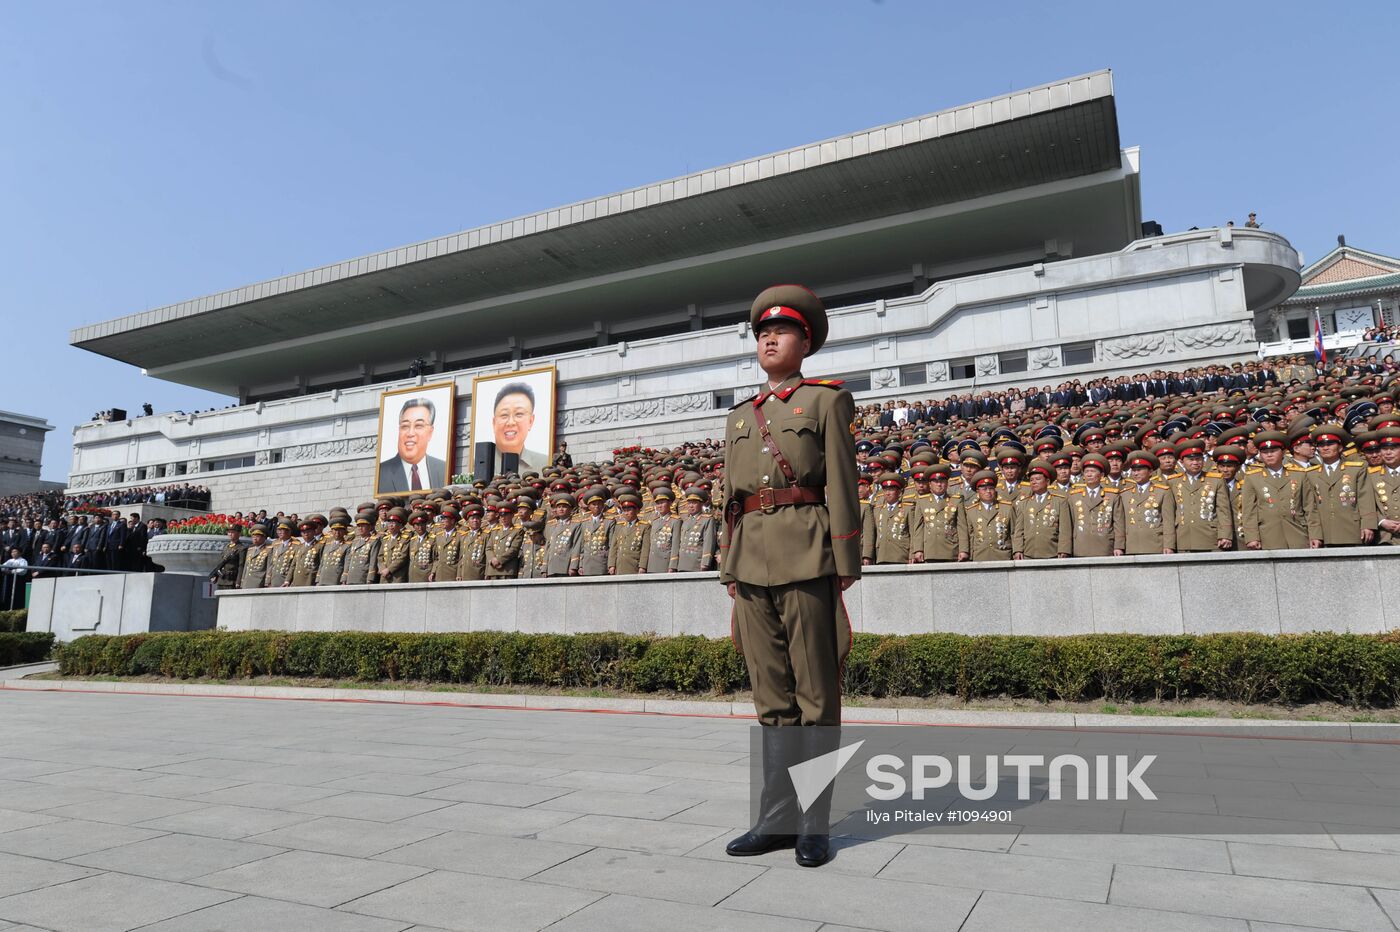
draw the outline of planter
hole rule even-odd
[[[164,572],[207,577],[219,563],[228,540],[226,536],[190,534],[165,534],[152,539],[147,545],[147,556],[154,563],[163,568]],[[243,538],[243,543],[247,544],[251,542],[249,538]]]

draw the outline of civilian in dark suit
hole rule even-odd
[[[108,560],[108,531],[109,523],[105,515],[99,514],[89,526],[85,546],[85,552],[90,562],[90,569],[109,569]]]
[[[73,543],[69,549],[64,565],[73,569],[93,569],[91,557],[86,552],[83,544],[79,543]]]
[[[129,530],[126,518],[118,516],[116,520],[109,525],[107,539],[108,569],[129,569],[127,564],[129,557],[127,544],[129,536]]]
[[[146,551],[149,539],[145,523],[140,520],[139,515],[133,513],[130,517],[127,545],[128,563],[127,569],[134,571],[146,571]]]
[[[44,543],[35,558],[31,563],[31,570],[30,575],[31,579],[37,579],[63,575],[55,572],[45,572],[44,568],[61,567],[65,564],[62,554],[56,550],[48,543]]]

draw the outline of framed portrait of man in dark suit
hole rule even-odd
[[[376,474],[373,494],[377,496],[401,494],[441,488],[447,485],[452,473],[454,443],[456,382],[446,382],[384,392],[381,396]]]
[[[478,480],[510,473],[539,472],[550,465],[555,447],[556,369],[551,366],[475,377],[473,383],[472,397],[471,444],[473,462],[482,464],[473,471]],[[484,467],[489,475],[480,475]]]

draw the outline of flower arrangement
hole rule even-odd
[[[169,522],[166,527],[166,534],[191,534],[217,536],[222,536],[232,527],[240,528],[246,535],[247,522],[225,514],[211,514],[198,516],[183,520]]]

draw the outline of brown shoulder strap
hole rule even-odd
[[[771,435],[767,420],[763,413],[761,405],[754,405],[754,418],[765,444],[773,454],[782,473],[789,486],[796,487],[797,481],[794,471]]]

